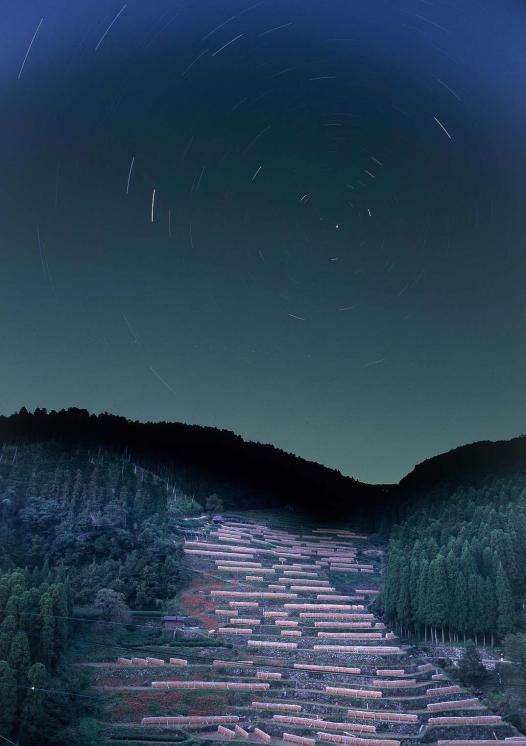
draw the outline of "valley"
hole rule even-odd
[[[219,524],[197,522],[185,532],[184,553],[192,579],[178,597],[179,628],[163,635],[155,621],[123,636],[118,644],[101,653],[100,643],[82,663],[102,701],[108,743],[145,744],[224,742],[323,744],[338,743],[354,746],[408,746],[422,742],[448,746],[469,746],[526,741],[511,725],[489,709],[473,693],[448,680],[444,672],[402,643],[371,609],[382,580],[385,551],[359,530],[301,525],[294,513],[251,512],[227,513]]]

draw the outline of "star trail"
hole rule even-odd
[[[0,329],[3,358],[0,410],[78,406],[144,420],[176,420],[230,429],[249,439],[270,443],[370,482],[393,482],[423,458],[472,440],[505,438],[524,433],[526,360],[525,228],[526,8],[514,0],[482,5],[474,0],[429,3],[422,0],[312,1],[173,0],[81,3],[61,0],[3,4],[0,14],[0,144]]]

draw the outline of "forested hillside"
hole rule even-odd
[[[526,586],[526,438],[495,444],[475,444],[424,462],[394,488],[364,485],[338,473],[260,444],[246,443],[232,433],[171,423],[145,425],[109,415],[93,416],[79,409],[50,414],[38,409],[33,415],[23,411],[0,422],[0,734],[12,734],[22,746],[32,743],[48,746],[100,743],[89,710],[96,700],[77,696],[81,686],[66,658],[71,652],[68,642],[82,627],[75,627],[73,606],[93,606],[98,592],[122,594],[122,602],[137,610],[171,609],[187,579],[181,539],[201,513],[228,507],[262,509],[288,506],[333,518],[340,514],[389,543],[383,590],[376,609],[403,634],[430,641],[463,641],[469,637],[484,644],[504,641],[508,656],[518,664],[505,675],[524,679],[524,635],[509,636],[523,629],[523,608]]]
[[[386,616],[406,631],[428,638],[455,640],[471,637],[480,642],[492,642],[515,630],[519,620],[526,588],[526,471],[517,471],[507,475],[489,476],[452,487],[448,482],[442,482],[428,490],[414,493],[399,505],[399,524],[394,527],[391,533],[383,599]]]
[[[526,434],[506,441],[480,441],[460,446],[449,451],[429,458],[418,464],[402,479],[397,487],[397,491],[405,495],[431,488],[438,483],[445,482],[452,484],[465,483],[478,477],[497,473],[508,474],[512,471],[526,470]]]
[[[290,505],[296,509],[342,517],[352,514],[356,520],[367,521],[384,502],[386,489],[362,483],[335,470],[285,452],[271,445],[245,441],[230,431],[175,422],[143,423],[108,414],[94,415],[84,410],[73,408],[56,412],[38,408],[32,414],[23,408],[11,416],[0,416],[0,442],[56,441],[68,444],[84,444],[95,449],[102,447],[110,448],[119,456],[124,455],[171,483],[177,482],[179,488],[203,501],[212,493],[217,493],[227,508],[260,508]]]
[[[218,492],[217,504],[234,505],[238,509],[288,503],[297,507],[329,507],[337,499],[340,511],[391,539],[384,598],[386,615],[403,628],[419,634],[463,639],[464,635],[493,639],[515,630],[526,584],[521,558],[526,546],[526,440],[472,444],[422,463],[395,488],[374,488],[266,446],[245,443],[232,433],[171,423],[144,425],[106,414],[96,417],[80,410],[22,412],[0,420],[0,434],[12,434],[0,453],[0,568],[41,566],[45,561],[68,568],[77,603],[90,603],[98,589],[108,587],[123,593],[131,607],[152,608],[174,595],[182,579],[179,521],[202,510],[210,494]],[[246,470],[257,463],[251,485]],[[236,463],[243,478],[233,476]]]
[[[139,608],[152,608],[162,600],[174,595],[181,580],[181,540],[175,529],[179,520],[200,510],[197,503],[152,473],[137,466],[124,456],[119,458],[104,449],[54,443],[32,443],[26,444],[3,444],[0,454],[0,568],[6,570],[18,567],[36,568],[45,565],[63,568],[67,573],[78,604],[90,603],[98,589],[109,587],[124,594],[130,604]]]
[[[76,623],[73,605],[98,607],[101,596],[125,600],[137,609],[154,609],[173,598],[184,582],[185,573],[179,527],[184,519],[201,511],[201,505],[169,483],[132,462],[128,456],[103,448],[60,442],[18,442],[5,442],[0,450],[0,736],[15,739],[20,746],[84,746],[100,744],[97,721],[90,715],[98,700],[93,693],[83,694],[80,669],[69,661],[71,637],[84,635],[85,622],[92,626],[97,616]]]
[[[19,746],[54,743],[56,746],[87,743],[98,743],[96,736],[97,726],[90,718],[90,698],[81,694],[79,680],[74,670],[64,667],[63,655],[67,649],[72,626],[72,593],[64,570],[53,572],[46,567],[40,568],[34,567],[32,572],[19,570],[0,574],[0,733],[3,739],[14,738]],[[82,739],[82,731],[90,733],[88,742]]]

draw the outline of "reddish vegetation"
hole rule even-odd
[[[144,676],[131,678],[121,678],[110,676],[104,676],[93,682],[96,686],[107,687],[133,687],[142,686],[144,681],[146,680]]]
[[[119,721],[136,720],[149,714],[149,705],[154,703],[160,714],[169,714],[173,713],[175,707],[180,704],[180,697],[178,692],[168,692],[163,697],[159,697],[159,693],[154,691],[148,692],[144,691],[122,692],[122,699],[119,703],[115,705],[112,711],[112,720]]]
[[[189,697],[187,692],[169,691],[163,691],[163,695],[159,697],[159,691],[136,691],[122,691],[122,700],[113,707],[112,714],[112,719],[117,722],[124,722],[130,720],[135,721],[151,714],[150,705],[155,703],[156,711],[159,715],[173,715],[183,708],[185,713],[191,715],[209,715],[224,711],[228,703],[224,696],[208,693],[203,696],[195,697],[194,693]]]
[[[209,596],[209,592],[211,588],[219,589],[224,587],[224,583],[218,580],[213,580],[199,575],[195,575],[191,584],[187,589],[183,591],[180,597],[180,602],[182,610],[188,615],[197,618],[202,625],[208,629],[217,628],[218,620],[214,613],[216,608]]]
[[[200,697],[198,701],[193,702],[189,707],[189,715],[204,715],[221,713],[227,708],[227,700],[222,696],[210,694],[204,697]]]

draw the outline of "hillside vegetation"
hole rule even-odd
[[[403,508],[401,522],[392,529],[389,545],[389,558],[385,574],[383,601],[386,616],[404,630],[427,637],[455,640],[471,637],[480,642],[493,641],[515,630],[526,589],[526,567],[523,559],[526,555],[526,473],[519,472],[510,475],[484,479],[475,484],[449,488],[447,484],[441,484],[427,491],[413,495]]]
[[[234,507],[237,511],[257,508],[262,516],[279,508],[294,523],[307,525],[317,513],[319,526],[331,518],[341,527],[351,520],[353,527],[370,533],[383,549],[388,545],[387,562],[382,568],[383,593],[375,598],[374,609],[407,640],[460,643],[472,637],[478,644],[503,644],[509,665],[497,668],[495,691],[486,694],[518,723],[523,723],[526,649],[522,611],[526,586],[526,437],[505,443],[477,443],[425,461],[395,487],[365,485],[329,469],[257,443],[247,443],[230,432],[173,423],[143,424],[75,409],[47,414],[44,409],[0,419],[0,735],[38,746],[93,746],[102,742],[97,725],[98,695],[83,693],[83,679],[70,656],[88,642],[97,661],[108,640],[95,633],[93,607],[98,594],[140,611],[176,610],[190,587],[198,588],[183,555],[183,538],[198,539],[205,528],[200,514]],[[209,601],[201,592],[194,594],[191,616],[206,615]],[[118,625],[123,641],[136,638],[123,615]],[[88,607],[79,621],[79,606]]]
[[[32,414],[23,409],[19,413],[6,417],[0,415],[0,441],[53,441],[69,444],[84,444],[96,450],[101,447],[109,448],[119,457],[128,458],[203,502],[212,493],[218,494],[226,508],[236,509],[289,506],[326,516],[331,515],[346,518],[350,513],[357,522],[369,521],[374,510],[384,504],[385,488],[362,483],[335,470],[285,452],[271,445],[245,441],[239,436],[229,431],[174,422],[143,423],[108,414],[93,415],[85,410],[72,408],[57,412],[38,409]]]
[[[52,443],[33,443],[26,444],[4,444],[0,456],[1,521],[0,526],[0,568],[37,567],[46,563],[66,569],[78,604],[89,603],[100,588],[109,586],[124,594],[131,605],[143,608],[154,607],[159,600],[174,595],[181,579],[181,542],[176,530],[178,519],[199,510],[200,506],[184,494],[179,494],[162,479],[130,462],[126,457],[119,458],[103,449]]]
[[[65,665],[65,656],[72,631],[72,595],[68,581],[63,572],[51,572],[46,567],[40,568],[35,567],[32,572],[17,570],[0,574],[0,733],[3,739],[15,736],[19,746],[53,743],[57,746],[87,743],[96,744],[98,727],[92,716],[91,698],[82,694],[82,681],[77,672]],[[88,741],[82,738],[82,732],[90,737]]]
[[[71,644],[97,622],[97,616],[79,621],[73,605],[91,606],[101,596],[126,600],[133,608],[152,609],[174,597],[184,581],[185,571],[179,527],[184,518],[201,511],[201,506],[159,477],[106,449],[66,443],[23,441],[3,443],[0,454],[0,736],[15,739],[20,746],[93,746],[102,742],[96,718],[98,697],[84,692],[85,678],[71,662]]]

